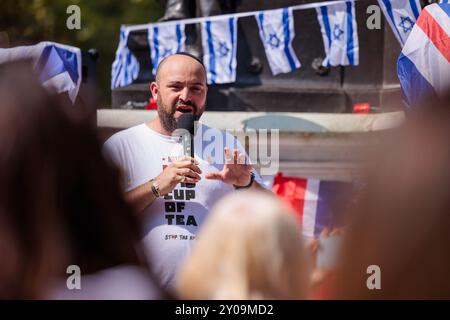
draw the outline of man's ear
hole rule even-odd
[[[152,83],[151,81],[150,87],[150,91],[154,100],[156,101],[157,99],[158,91],[159,87],[158,89],[158,85],[154,80]]]

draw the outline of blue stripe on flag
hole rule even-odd
[[[214,84],[215,82],[216,77],[215,64],[215,57],[213,40],[211,30],[211,21],[206,21],[206,28],[207,36],[208,48],[210,56],[209,63],[209,69],[211,76],[211,83]]]
[[[398,36],[401,41],[402,38],[397,28],[393,14],[392,9],[390,2],[390,0],[382,0],[386,8],[386,10],[391,21],[392,25],[394,25],[394,29]]]
[[[328,40],[328,48],[331,48],[331,30],[328,18],[328,12],[327,7],[323,6],[325,7],[320,7],[323,22],[327,36]]]
[[[416,1],[414,0],[409,0],[410,5],[416,20],[418,19],[419,15],[419,11],[417,7]]]
[[[351,201],[353,187],[351,183],[339,181],[320,181],[318,195],[314,229],[314,235],[319,236],[322,230],[326,227],[331,229],[342,226],[345,222],[345,214],[342,209],[345,205]]]
[[[235,47],[234,30],[234,19],[232,16],[229,21],[229,25],[231,41],[231,55],[229,65],[229,73],[231,77],[233,73],[233,60]]]
[[[131,63],[131,52],[128,50],[127,49],[126,62],[124,71],[125,79],[125,84],[127,84],[129,83],[128,79],[129,75],[128,69]]]
[[[450,6],[448,0],[446,0],[439,4],[439,6],[450,18]]]
[[[115,78],[113,84],[114,82],[114,88],[117,88],[119,85],[118,81],[119,79],[120,73],[122,70],[122,63],[120,62],[118,69],[116,73]]]
[[[158,31],[159,31],[158,27],[154,26],[153,29],[153,44],[155,55],[154,54],[153,69],[153,74],[156,74],[156,70],[158,65],[159,53],[159,48],[158,35]]]
[[[180,52],[181,50],[181,39],[182,37],[180,24],[176,24],[176,30],[177,42],[177,46],[176,53]]]
[[[263,22],[264,24],[264,13],[262,12],[260,12],[258,16],[259,21],[261,28],[264,38],[265,40],[265,32]]]
[[[350,65],[354,65],[354,53],[353,32],[353,21],[352,6],[352,2],[346,2],[347,20],[347,55],[349,62]]]
[[[401,87],[408,107],[412,108],[423,102],[426,98],[431,96],[435,96],[435,91],[431,84],[424,78],[414,64],[408,57],[401,53],[398,60],[397,65],[397,71],[398,77],[400,81]]]
[[[284,40],[284,50],[288,60],[291,70],[295,70],[296,66],[290,51],[289,50],[290,39],[289,20],[288,9],[284,7],[283,12],[283,20]]]
[[[314,231],[314,236],[319,236],[322,230],[326,227],[331,227],[331,209],[327,202],[327,195],[329,190],[328,186],[330,185],[321,180],[319,185],[319,189],[317,201],[317,205],[315,218]]]

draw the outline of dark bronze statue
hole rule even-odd
[[[165,21],[185,19],[197,17],[205,17],[223,14],[232,13],[236,11],[236,6],[240,0],[168,0],[166,1],[161,1],[165,7],[165,12],[163,17],[158,21]],[[201,59],[202,53],[200,30],[198,25],[186,25],[186,51],[187,51]]]

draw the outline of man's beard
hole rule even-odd
[[[170,107],[170,112],[166,111],[168,108],[163,103],[160,95],[158,95],[157,100],[157,110],[159,118],[164,129],[169,132],[172,133],[177,127],[178,120],[174,116],[177,106],[181,104],[189,105],[193,107],[193,114],[195,115],[195,119],[198,120],[202,114],[197,114],[198,108],[196,104],[192,102],[183,102],[177,101],[174,105]]]

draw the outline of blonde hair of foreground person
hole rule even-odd
[[[207,219],[200,233],[192,254],[181,268],[177,278],[177,287],[180,298],[188,299],[306,299],[309,286],[309,259],[301,234],[301,229],[296,218],[275,196],[268,193],[245,191],[240,191],[225,197],[218,202]]]

